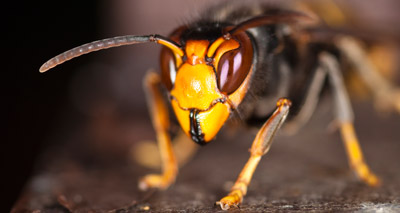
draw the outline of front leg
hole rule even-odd
[[[248,161],[242,170],[237,180],[232,188],[230,193],[219,201],[217,202],[221,207],[221,209],[226,210],[233,206],[238,206],[242,201],[247,192],[247,188],[251,180],[253,174],[262,156],[267,153],[271,145],[274,136],[277,131],[281,126],[285,120],[289,111],[291,103],[288,99],[283,98],[278,100],[277,104],[277,108],[273,114],[265,123],[261,128],[255,138],[253,142],[252,146],[250,150],[251,155]]]
[[[139,188],[142,190],[146,190],[149,188],[153,188],[166,189],[174,182],[178,172],[177,162],[174,155],[171,143],[170,136],[168,132],[169,124],[169,119],[167,107],[164,102],[161,94],[160,89],[161,80],[159,75],[153,72],[149,72],[146,76],[144,82],[145,89],[147,93],[147,99],[151,112],[152,122],[156,132],[157,140],[160,152],[162,164],[162,174],[152,174],[144,176],[139,182]]]

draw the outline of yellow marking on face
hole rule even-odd
[[[207,54],[208,57],[212,57],[217,49],[222,43],[226,41],[225,38],[221,37],[219,38],[215,41],[214,42],[209,48]]]
[[[230,112],[230,108],[229,104],[225,103],[218,103],[206,111],[199,112],[197,117],[200,124],[201,130],[204,135],[204,141],[208,142],[213,139],[225,122],[229,116]],[[174,111],[180,125],[184,132],[190,137],[190,116],[189,118],[190,111],[181,108],[177,100],[173,99],[171,102]]]
[[[187,63],[192,64],[190,65],[204,64],[205,62],[205,57],[209,43],[209,41],[203,40],[191,40],[187,41],[185,50],[186,50],[187,59]]]
[[[209,141],[214,138],[229,116],[230,112],[230,108],[229,104],[225,103],[218,103],[215,105],[209,110],[204,112],[200,112],[198,115],[201,129],[204,134],[204,139],[205,141]]]
[[[219,92],[216,81],[216,77],[212,68],[213,67],[203,64],[198,64],[193,66],[185,62],[178,71],[176,76],[174,88],[172,89],[170,94],[178,100],[180,107],[185,108],[195,108],[200,110],[204,110],[209,108],[210,104],[215,100],[223,97]]]
[[[189,117],[190,111],[181,109],[178,104],[177,100],[173,99],[171,102],[172,106],[173,109],[180,125],[182,129],[185,133],[187,135],[190,137],[189,130],[190,132],[190,122]]]
[[[164,40],[158,40],[157,43],[161,44],[167,47],[173,51],[173,52],[181,57],[185,54],[184,53],[180,48],[168,41]]]

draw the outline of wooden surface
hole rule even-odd
[[[73,131],[63,131],[65,135],[59,138],[66,141],[58,146],[49,148],[38,164],[38,169],[13,209],[13,212],[136,212],[140,211],[163,212],[201,212],[220,211],[219,207],[213,203],[226,194],[249,156],[248,149],[254,134],[247,134],[240,130],[234,138],[227,133],[218,135],[218,139],[211,144],[201,148],[191,161],[182,168],[175,184],[166,191],[139,192],[137,188],[137,182],[140,177],[154,171],[136,165],[129,154],[129,147],[134,146],[134,142],[126,142],[133,138],[142,140],[154,138],[150,123],[134,117],[130,122],[117,123],[113,121],[96,121],[83,123]],[[384,118],[379,117],[369,104],[362,104],[356,107],[356,126],[367,161],[375,172],[381,177],[383,184],[380,188],[370,188],[358,182],[348,167],[344,150],[338,132],[329,132],[328,128],[331,118],[330,107],[326,105],[320,109],[303,131],[294,136],[278,135],[270,151],[261,161],[242,205],[233,211],[254,212],[268,211],[297,212],[341,212],[352,211],[373,212],[377,211],[388,212],[400,212],[400,116],[393,114]],[[104,132],[102,128],[118,132]]]

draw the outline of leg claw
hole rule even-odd
[[[366,163],[362,162],[363,163],[357,164],[354,167],[353,165],[353,170],[354,170],[359,179],[369,186],[374,187],[376,187],[380,185],[380,181],[378,177],[372,172]]]
[[[219,201],[216,202],[217,205],[221,205],[220,206],[222,210],[227,210],[231,208],[232,207],[238,207],[242,200],[242,197],[235,193],[232,193],[227,196],[226,196]]]
[[[366,176],[361,178],[368,186],[375,187],[379,187],[381,185],[381,181],[380,180],[375,174],[371,173],[370,173]]]
[[[171,182],[166,180],[163,176],[154,174],[149,174],[151,175],[147,175],[142,178],[141,179],[138,186],[140,190],[145,191],[149,189],[150,188],[155,188],[164,190],[165,189],[171,184]]]

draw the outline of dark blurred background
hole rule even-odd
[[[50,146],[66,143],[72,143],[80,149],[95,149],[90,153],[104,153],[109,150],[109,157],[117,157],[126,154],[123,149],[133,142],[145,138],[145,136],[129,135],[129,128],[152,128],[149,123],[126,125],[130,127],[120,131],[108,125],[118,123],[134,123],[138,120],[148,120],[144,96],[142,90],[141,79],[149,68],[158,68],[158,46],[150,44],[119,48],[83,56],[56,68],[47,73],[41,74],[37,71],[43,62],[63,51],[87,42],[113,36],[129,34],[149,34],[158,33],[166,36],[174,27],[185,23],[200,14],[202,8],[213,1],[183,1],[177,0],[165,2],[161,0],[143,1],[130,1],[126,0],[106,1],[93,0],[56,2],[48,0],[41,1],[8,1],[2,4],[3,37],[1,47],[2,59],[2,84],[4,123],[5,138],[2,143],[1,154],[1,212],[7,212],[15,201],[34,170],[39,155]],[[370,4],[355,0],[349,5],[360,10],[361,17],[366,18],[365,26],[373,25],[379,27],[385,34],[399,36],[398,5],[395,0],[385,0],[380,3]],[[85,144],[81,136],[74,135],[78,129],[93,126],[95,133],[90,133],[101,139]],[[116,149],[106,144],[107,140],[118,143]],[[97,125],[86,125],[91,122]],[[117,136],[112,131],[117,131]]]
[[[3,119],[5,138],[2,143],[1,154],[1,208],[0,212],[7,212],[21,191],[24,184],[30,176],[37,156],[46,144],[46,138],[56,126],[61,112],[65,109],[71,108],[68,99],[68,86],[76,69],[84,64],[84,60],[78,60],[74,63],[69,64],[57,71],[44,74],[39,74],[38,69],[43,62],[61,51],[99,37],[99,18],[101,14],[99,1],[90,1],[73,1],[56,3],[52,1],[9,1],[2,4],[2,32],[3,36],[1,48],[2,59],[2,84],[4,121]]]

